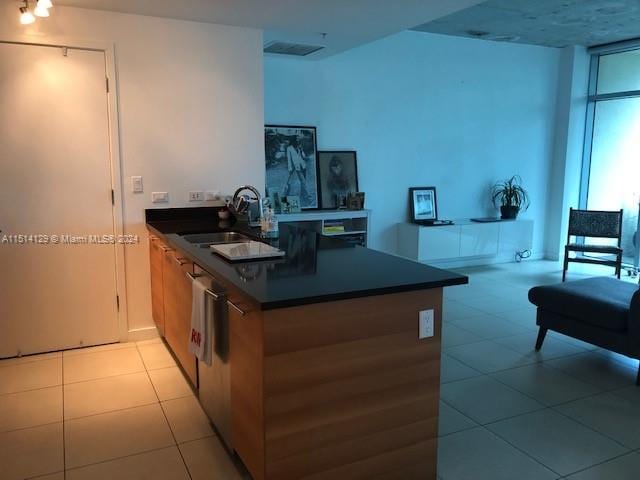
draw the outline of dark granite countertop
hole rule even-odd
[[[225,279],[256,301],[264,310],[336,300],[452,286],[468,283],[468,277],[363,247],[351,245],[337,238],[323,236],[313,231],[289,224],[280,224],[280,238],[273,241],[266,241],[286,252],[284,259],[243,262],[229,262],[206,248],[201,248],[186,241],[179,235],[190,233],[203,233],[232,230],[242,232],[257,239],[260,229],[252,229],[233,219],[229,221],[218,221],[216,209],[212,208],[193,208],[185,209],[147,210],[147,228],[213,276]]]

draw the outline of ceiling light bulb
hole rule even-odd
[[[38,0],[37,5],[39,7],[40,7],[48,9],[53,7],[51,0]]]
[[[26,25],[34,23],[36,19],[34,15],[25,7],[21,7],[20,10],[21,13],[20,18],[20,23],[24,25]]]
[[[38,2],[33,12],[35,16],[42,17],[47,17],[49,16],[49,12],[47,8],[41,5],[41,2]]]

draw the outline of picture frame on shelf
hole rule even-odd
[[[365,203],[365,193],[363,192],[350,193],[347,199],[347,208],[350,210],[363,210]]]
[[[265,149],[266,189],[270,194],[277,193],[282,198],[293,196],[299,197],[300,207],[304,210],[319,208],[317,133],[315,127],[307,126],[265,125]]]
[[[437,206],[436,187],[413,187],[409,189],[409,194],[411,214],[411,218],[412,222],[417,223],[429,224],[438,220]]]
[[[349,195],[354,194],[359,191],[357,164],[357,152],[352,150],[336,151],[318,151],[318,180],[320,192],[320,204],[322,209],[334,209],[347,208]]]
[[[288,196],[284,198],[287,205],[287,213],[299,213],[302,211],[300,198],[297,196]]]

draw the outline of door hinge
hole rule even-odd
[[[116,302],[118,313],[120,310],[120,302],[119,295],[116,295]]]
[[[106,87],[106,92],[109,93],[110,89],[109,82],[109,78],[107,77],[105,77]]]
[[[112,205],[116,206],[115,205],[115,192],[112,188],[111,191],[111,195]]]

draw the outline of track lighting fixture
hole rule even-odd
[[[37,17],[49,17],[49,9],[53,7],[51,0],[37,0],[35,8],[32,10],[29,5],[29,0],[24,0],[24,5],[19,8],[20,14],[20,24],[26,25],[34,23]]]
[[[35,22],[35,17],[32,13],[28,8],[29,7],[20,7],[20,23],[24,25],[26,25],[31,24]]]
[[[38,1],[35,8],[33,12],[35,16],[40,17],[48,17],[49,15],[49,11],[46,7],[42,6],[40,1]]]

